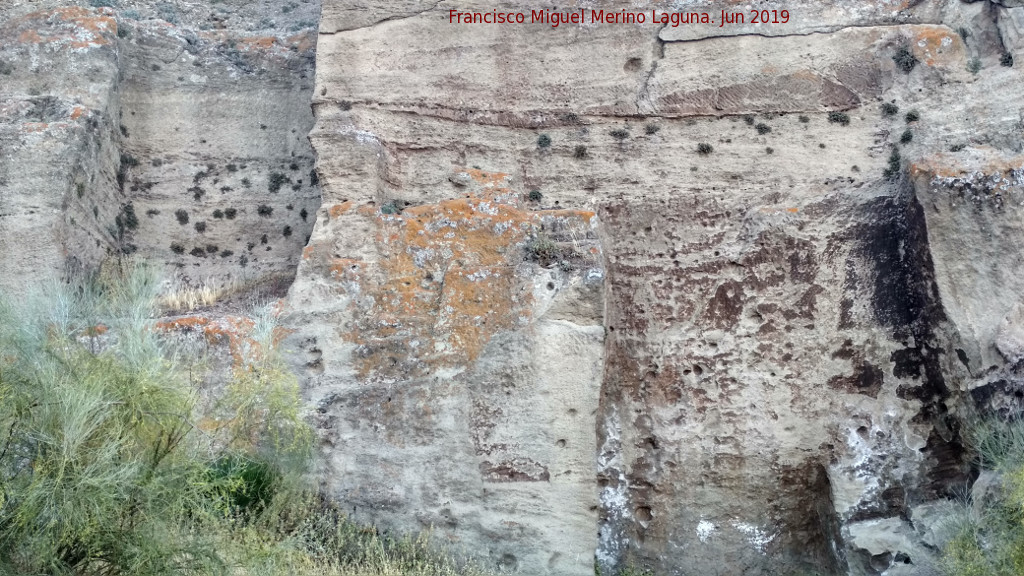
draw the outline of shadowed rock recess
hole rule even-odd
[[[111,9],[24,1],[0,11],[0,261],[4,283],[93,267],[109,254],[130,251],[154,258],[187,281],[295,277],[284,303],[287,344],[318,430],[318,479],[353,517],[399,533],[424,530],[497,570],[522,574],[588,575],[635,567],[660,575],[927,574],[937,554],[931,534],[938,510],[976,477],[960,431],[967,409],[1020,410],[1024,387],[1024,224],[1024,115],[1018,59],[1024,58],[1024,5],[1015,1],[762,0],[757,9],[790,11],[789,24],[664,26],[656,24],[462,25],[449,23],[449,11],[537,10],[525,1],[323,0],[322,4],[226,1],[217,4],[111,2]],[[734,1],[566,1],[555,10],[745,10]]]

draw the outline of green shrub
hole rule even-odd
[[[771,155],[774,153],[774,149],[771,147],[767,147],[765,151],[766,151],[766,154]]]
[[[299,214],[301,218],[304,222],[307,221],[308,216],[308,212],[306,208],[302,208]]]
[[[171,251],[175,254],[180,255],[185,253],[185,247],[181,244],[177,242],[173,242],[170,246]]]
[[[539,202],[543,200],[543,195],[540,190],[534,189],[529,192],[528,197],[529,201],[534,202]]]
[[[223,219],[224,215],[224,212],[220,209],[215,209],[212,214],[213,218],[218,219]]]
[[[225,217],[229,220],[233,220],[236,217],[237,213],[237,209],[233,208],[227,208],[224,212]]]
[[[966,67],[968,71],[973,74],[977,74],[981,70],[982,66],[982,61],[976,57],[969,60]]]
[[[292,235],[293,231],[291,227],[292,226],[285,226],[281,234],[285,237],[289,237]]]
[[[805,115],[800,115],[798,118],[799,122],[804,123],[809,123],[809,117]]]
[[[1013,55],[1009,52],[1006,52],[1000,56],[1000,65],[1006,67],[1012,67],[1014,63]]]
[[[886,117],[895,116],[899,111],[899,107],[893,103],[887,102],[883,103],[881,109],[883,116],[888,116]]]
[[[630,134],[627,130],[623,129],[616,129],[609,132],[609,135],[615,139],[621,141],[628,139]]]
[[[545,134],[541,134],[538,138],[537,143],[538,148],[543,149],[547,148],[551,146],[552,141],[549,135]]]
[[[206,222],[204,221],[198,221],[194,223],[194,228],[197,232],[201,234],[205,232],[207,228]]]
[[[574,150],[574,158],[579,159],[586,159],[589,155],[587,147],[583,145],[577,145]]]
[[[843,112],[837,111],[833,111],[828,113],[828,121],[831,123],[841,124],[839,125],[845,126],[849,125],[850,121],[849,115]]]
[[[205,258],[206,256],[206,251],[199,247],[195,247],[190,251],[190,255],[194,257],[198,257]]]
[[[914,110],[908,112],[905,116],[905,121],[908,123],[917,122],[920,118],[919,113]]]
[[[697,152],[702,155],[708,155],[712,153],[714,149],[712,145],[708,143],[699,143],[697,147]]]
[[[187,211],[183,209],[179,209],[175,211],[175,216],[177,221],[180,225],[184,225],[188,224],[189,220],[189,215]]]
[[[886,178],[894,178],[899,174],[902,168],[902,160],[899,151],[894,147],[888,160],[888,165],[883,173]]]
[[[266,204],[262,204],[257,207],[257,212],[259,216],[266,217],[270,217],[273,212],[273,208]]]
[[[651,123],[646,125],[645,126],[645,133],[648,135],[652,135],[657,134],[660,130],[660,126],[657,124]]]
[[[900,139],[900,144],[909,144],[913,139],[913,134],[911,130],[907,129],[901,134]]]
[[[764,135],[770,133],[772,130],[772,128],[766,124],[762,123],[757,123],[755,128],[759,135]]]
[[[917,58],[912,53],[907,45],[901,45],[896,50],[893,56],[893,59],[897,67],[904,72],[907,73],[911,72],[916,66],[918,62]]]

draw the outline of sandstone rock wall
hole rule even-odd
[[[433,525],[446,538],[497,566],[528,574],[586,574],[634,565],[662,574],[925,573],[932,554],[922,542],[939,502],[972,479],[958,430],[965,399],[1007,405],[1017,384],[1006,360],[1020,356],[1018,260],[1012,252],[1019,160],[1017,68],[1004,65],[1017,48],[1014,7],[989,2],[766,2],[758,8],[790,10],[790,26],[526,25],[511,27],[449,24],[448,9],[491,11],[494,3],[325,2],[319,44],[313,140],[325,198],[290,297],[310,400],[318,407],[325,485],[362,517],[402,531]],[[730,2],[644,3],[629,9],[735,10]],[[628,7],[611,1],[568,4],[557,9]],[[527,12],[536,6],[504,1],[498,9]]]
[[[0,194],[4,195],[2,225],[4,284],[17,289],[26,279],[90,270],[110,254],[135,253],[166,265],[168,281],[183,285],[236,286],[278,277],[291,278],[319,207],[319,191],[307,134],[313,124],[310,106],[319,5],[311,2],[267,2],[259,8],[240,1],[206,4],[120,1],[114,2],[14,2],[1,7],[2,125],[5,155],[0,161]]]

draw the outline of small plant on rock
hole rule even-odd
[[[645,133],[648,135],[652,135],[657,134],[660,130],[660,126],[656,124],[652,123],[645,126]]]
[[[574,152],[574,158],[579,159],[586,159],[589,154],[586,146],[580,145],[576,145]]]
[[[973,74],[977,74],[981,70],[982,66],[981,60],[976,57],[968,61],[967,66],[967,70]]]
[[[702,155],[708,155],[712,153],[714,149],[712,145],[708,143],[702,143],[697,144],[697,152]]]
[[[913,139],[913,134],[911,130],[907,128],[902,134],[900,138],[900,144],[909,144]]]
[[[905,121],[908,123],[917,122],[920,118],[920,114],[916,111],[909,111],[905,116]]]
[[[833,111],[828,114],[828,121],[831,123],[841,124],[839,125],[845,126],[849,125],[850,121],[849,115],[843,112]]]
[[[887,102],[883,103],[881,109],[883,116],[889,117],[894,116],[899,113],[899,107],[893,103]]]
[[[182,255],[185,251],[185,247],[181,244],[177,242],[172,242],[170,246],[171,251],[175,254]]]
[[[1012,67],[1014,63],[1013,55],[1009,52],[1005,52],[1000,58],[1000,65],[1006,67]]]
[[[187,211],[183,209],[179,209],[175,211],[175,215],[176,219],[180,225],[184,225],[188,224],[189,220],[189,215]]]
[[[538,148],[545,149],[551,146],[552,141],[549,135],[545,134],[541,134],[538,138],[537,143]]]
[[[237,213],[237,209],[233,208],[227,208],[224,212],[225,217],[229,220],[233,220],[236,217]]]
[[[883,173],[886,178],[894,178],[900,173],[902,166],[901,162],[902,162],[901,156],[898,150],[894,147],[888,160],[888,166]]]
[[[273,212],[273,208],[266,204],[262,204],[258,206],[257,211],[258,215],[265,217],[270,217]]]
[[[629,132],[624,129],[616,129],[609,132],[609,135],[621,142],[629,138]]]
[[[528,197],[529,201],[534,202],[539,202],[543,199],[543,195],[540,190],[534,189],[529,192]]]
[[[766,124],[762,123],[758,123],[755,127],[759,135],[764,135],[770,133],[772,130],[772,128]]]
[[[912,53],[907,45],[902,45],[897,48],[893,56],[893,59],[897,67],[905,73],[909,73],[914,69],[918,62],[917,58]]]
[[[207,230],[207,226],[205,221],[198,221],[194,223],[194,229],[199,233],[203,233]]]

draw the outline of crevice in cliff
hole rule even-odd
[[[784,34],[772,34],[752,32],[737,34],[727,34],[713,35],[696,38],[676,39],[660,39],[663,43],[674,44],[694,43],[708,40],[750,37],[758,37],[770,39],[778,38],[803,37],[833,34],[851,29],[870,29],[875,28],[882,29],[924,25],[936,25],[949,27],[940,21],[921,21],[923,22],[883,24],[866,24],[829,27],[802,32],[796,32]]]
[[[635,103],[638,113],[642,114],[646,111],[655,112],[655,107],[650,99],[649,90],[649,84],[657,69],[660,62],[665,56],[665,41],[660,38],[661,33],[668,24],[662,24],[655,34],[654,37],[655,44],[653,57],[651,65],[643,80]]]

